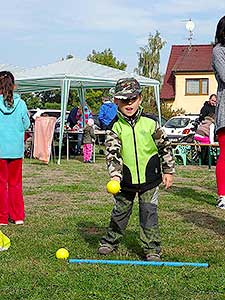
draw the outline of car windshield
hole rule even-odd
[[[173,118],[167,121],[164,126],[167,128],[181,128],[185,127],[189,124],[190,118],[186,118],[182,117],[183,118]]]

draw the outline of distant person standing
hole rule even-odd
[[[87,123],[89,119],[93,118],[92,113],[92,112],[87,105],[84,105],[83,109],[81,110],[80,108],[78,115],[79,113],[78,124],[80,129],[84,128],[84,127]]]
[[[217,25],[215,38],[215,42],[213,50],[212,59],[212,64],[217,82],[218,82],[217,94],[218,100],[216,111],[216,133],[217,133],[220,150],[219,158],[217,162],[216,169],[217,189],[218,197],[217,207],[221,209],[225,209],[225,175],[224,177],[225,171],[225,15],[219,21]]]
[[[77,114],[78,116],[78,111],[79,107],[73,107],[73,108],[70,112],[67,119],[67,122],[70,128],[73,128],[76,124],[78,120]]]
[[[89,119],[92,119],[92,112],[87,105],[84,105],[83,109],[79,108],[77,114],[77,126],[79,130],[80,131],[82,131],[86,125]],[[77,146],[76,153],[74,153],[78,155],[81,154],[81,147],[83,139],[83,132],[79,132],[78,131],[77,137],[78,141],[77,142]]]
[[[83,134],[83,147],[84,163],[89,163],[93,162],[91,161],[93,150],[93,140],[95,140],[94,127],[93,129],[94,121],[93,119],[88,119],[86,126],[84,127]]]
[[[25,103],[18,94],[14,93],[15,85],[14,76],[9,71],[1,71],[0,74],[0,225],[8,225],[8,219],[19,225],[24,223],[24,202],[22,190],[22,159],[24,155],[24,132],[30,127],[30,120],[28,114],[27,107]]]
[[[215,115],[213,114],[209,114],[209,115],[205,117],[205,118],[199,125],[196,131],[194,136],[194,140],[198,141],[199,143],[208,144],[213,144],[214,142],[215,124]]]
[[[215,94],[211,94],[208,100],[204,102],[204,104],[200,111],[199,123],[200,122],[202,122],[205,118],[205,117],[210,115],[215,114],[215,112],[217,101],[217,95]]]
[[[101,129],[106,130],[108,126],[115,117],[117,113],[117,105],[111,101],[110,100],[108,97],[106,97],[102,99],[102,105],[101,105],[98,117],[100,124]]]
[[[215,138],[215,114],[211,113],[210,114],[206,116],[204,120],[200,123],[196,131],[194,136],[194,140],[201,144],[214,144]],[[208,164],[209,162],[209,147],[202,147],[201,150],[200,154],[201,156],[201,160],[202,164]]]

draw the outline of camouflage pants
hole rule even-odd
[[[143,193],[138,193],[139,207],[140,238],[141,244],[145,254],[152,253],[160,253],[160,237],[158,225],[157,205],[158,203],[158,187]],[[122,191],[117,195],[115,197],[115,204],[111,216],[111,220],[107,232],[106,236],[103,237],[100,242],[101,245],[106,245],[110,247],[115,248],[118,244],[120,240],[123,235],[128,223],[132,210],[134,200],[136,193],[134,192],[128,192]]]

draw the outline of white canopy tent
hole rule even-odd
[[[76,58],[72,58],[67,60],[63,60],[58,62],[21,71],[14,70],[14,74],[16,79],[17,91],[21,93],[25,93],[39,91],[44,91],[56,89],[61,89],[61,118],[59,144],[59,153],[58,164],[60,164],[61,156],[61,150],[64,128],[65,117],[70,88],[74,88],[78,89],[78,94],[80,98],[81,105],[83,106],[85,99],[85,90],[90,88],[95,89],[114,87],[118,79],[122,78],[135,77],[142,86],[154,86],[155,97],[160,123],[161,121],[160,103],[159,92],[159,82],[155,80],[124,71],[98,64]]]
[[[13,73],[14,74],[18,72],[21,72],[25,70],[25,68],[17,66],[16,66],[9,64],[0,64],[0,71],[9,71]]]

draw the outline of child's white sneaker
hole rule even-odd
[[[225,209],[225,196],[220,196],[218,199],[217,206],[216,207],[221,209]]]
[[[16,223],[14,224],[19,225],[24,225],[24,221],[22,220],[18,220],[14,222]]]

